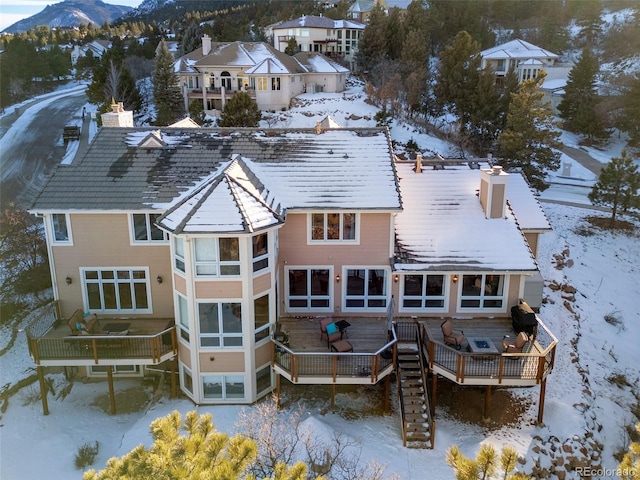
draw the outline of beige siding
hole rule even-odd
[[[524,234],[524,235],[527,241],[534,256],[534,258],[537,258],[538,243],[539,237],[539,233],[529,232],[525,233]]]
[[[214,372],[245,372],[244,353],[240,352],[230,352],[226,353],[216,352],[201,352],[199,355],[200,371],[201,373]]]
[[[505,201],[505,193],[506,185],[500,184],[495,184],[493,187],[492,197],[492,201],[490,218],[501,218],[503,214],[503,210]]]
[[[254,294],[259,294],[259,293],[268,291],[271,287],[271,274],[269,273],[257,276],[253,280],[253,290]]]
[[[242,298],[242,281],[196,281],[195,286],[195,294],[196,298],[206,299],[211,298]]]
[[[186,297],[187,293],[186,279],[180,275],[176,274],[173,275],[174,281],[174,289]]]
[[[153,317],[173,317],[172,285],[168,280],[172,274],[169,244],[159,245],[147,244],[134,246],[130,244],[128,217],[124,212],[119,214],[70,214],[73,246],[52,246],[54,266],[59,286],[61,312],[63,316],[70,315],[76,308],[84,308],[81,285],[80,267],[148,267],[152,302]],[[159,274],[165,280],[161,285],[155,280]],[[64,282],[68,275],[72,280],[72,284],[68,285]]]
[[[255,363],[254,368],[258,368],[262,366],[271,361],[272,342],[267,342],[267,343],[255,349]]]
[[[517,304],[519,296],[520,282],[524,280],[522,275],[511,275],[509,282],[509,288],[506,302],[508,303],[505,307],[506,311],[509,312],[510,307]]]
[[[190,350],[187,348],[183,346],[185,345],[180,344],[179,349],[179,360],[189,368],[192,369],[191,364]]]

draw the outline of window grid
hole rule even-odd
[[[383,269],[347,269],[345,304],[345,310],[356,310],[368,308],[373,309],[377,308],[382,309],[386,308],[387,304],[387,290],[388,278],[387,271]]]
[[[235,399],[245,399],[244,375],[202,375],[202,385],[203,397],[207,399],[216,399],[220,400]]]
[[[263,234],[257,235],[252,238],[253,271],[254,273],[265,269],[269,268],[268,234],[264,232]]]
[[[334,242],[338,241],[345,242],[352,242],[356,241],[356,228],[357,222],[355,213],[313,213],[311,216],[311,241],[316,242]]]
[[[287,289],[288,296],[287,300],[287,304],[290,310],[307,310],[326,311],[331,309],[331,299],[329,286],[331,277],[331,268],[290,268],[287,273],[288,284]]]
[[[69,229],[68,220],[67,214],[51,214],[52,238],[55,243],[70,243]]]
[[[132,214],[131,219],[133,238],[133,243],[166,243],[168,240],[168,234],[153,224],[160,215],[161,214],[145,213],[140,214]]]
[[[241,303],[209,302],[200,302],[198,306],[199,332],[200,344],[201,348],[235,348],[243,346],[242,318]]]
[[[463,275],[461,288],[460,305],[460,309],[502,309],[505,301],[505,275],[481,274],[474,275]]]
[[[269,303],[269,294],[254,299],[254,328],[255,342],[257,343],[269,336],[270,315]]]
[[[97,312],[126,312],[147,313],[151,311],[149,299],[149,283],[146,269],[140,268],[132,268],[126,269],[121,268],[117,269],[83,269],[83,278],[86,295],[86,303],[90,311]]]
[[[205,277],[236,276],[240,274],[239,243],[237,238],[197,238],[194,243],[195,255],[194,253],[195,272],[197,277]]]
[[[445,279],[444,275],[403,275],[403,292],[401,305],[403,309],[415,309],[424,310],[445,309]]]

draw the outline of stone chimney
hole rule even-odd
[[[495,165],[491,168],[481,170],[481,182],[479,196],[481,204],[485,213],[485,217],[489,219],[498,218],[504,218],[506,214],[506,192],[509,174],[503,171],[501,166]]]
[[[113,111],[101,115],[102,123],[102,127],[133,127],[133,111],[125,111],[122,102],[117,102],[113,101],[111,107]]]
[[[207,34],[205,34],[202,39],[202,54],[204,55],[208,55],[211,51],[212,46],[211,39]]]

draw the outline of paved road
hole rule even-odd
[[[565,146],[561,151],[576,161],[596,175],[598,178],[604,165],[600,162],[592,157],[584,151],[573,147]]]
[[[39,99],[20,107],[18,112],[4,116],[0,121],[0,204],[4,205],[11,200],[21,207],[28,207],[48,175],[60,163],[66,151],[62,136],[63,126],[75,120],[81,121],[82,106],[86,104],[85,86],[80,86],[75,88],[58,92]]]

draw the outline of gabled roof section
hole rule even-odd
[[[306,73],[303,67],[292,57],[263,42],[237,42],[225,43],[213,42],[209,54],[203,54],[203,46],[181,57],[175,63],[175,72],[197,72],[212,68],[231,67],[238,67],[244,69],[254,68],[268,60],[272,62],[279,74],[293,74]]]
[[[537,271],[537,265],[512,211],[508,208],[506,218],[486,219],[477,193],[480,187],[480,169],[472,169],[467,165],[447,165],[444,170],[423,169],[421,173],[415,173],[413,163],[396,163],[404,208],[396,217],[395,223],[396,243],[396,256],[394,260],[394,268],[400,271],[444,271],[454,269],[474,271]]]
[[[266,58],[261,62],[257,65],[246,70],[244,74],[250,75],[254,74],[271,75],[279,75],[286,74],[290,73],[284,66],[283,64],[271,58]]]
[[[507,199],[520,227],[524,231],[551,231],[551,225],[538,200],[534,191],[521,173],[510,173],[509,181],[507,187]]]
[[[159,226],[176,234],[188,233],[192,234],[231,233],[252,233],[282,223],[283,217],[266,205],[262,198],[258,189],[259,184],[252,182],[256,177],[249,172],[247,166],[236,158],[223,172],[207,180],[159,218],[157,222]]]
[[[201,128],[201,126],[190,117],[186,117],[170,125],[169,126],[169,127],[174,128]]]
[[[122,211],[157,210],[161,212],[171,210],[188,197],[193,198],[197,189],[221,174],[235,154],[241,156],[236,165],[226,170],[227,183],[232,182],[278,215],[284,215],[285,209],[400,210],[401,204],[393,161],[393,152],[388,132],[385,128],[279,129],[176,128],[120,127],[102,127],[84,153],[71,164],[58,166],[34,202],[32,208],[33,212]],[[143,148],[145,139],[162,139],[162,145],[155,148]],[[248,229],[260,222],[244,219]],[[241,191],[229,186],[229,191],[241,196]]]
[[[487,49],[481,52],[481,56],[486,59],[504,59],[508,58],[519,59],[543,58],[554,59],[558,59],[559,56],[549,51],[520,39],[516,39],[506,43]]]
[[[290,21],[283,22],[272,28],[275,30],[297,28],[309,28],[332,29],[359,29],[364,30],[365,25],[359,22],[351,20],[336,20],[326,17],[306,15]]]
[[[324,55],[316,52],[297,52],[294,56],[308,71],[310,73],[348,73],[349,69],[346,68],[335,62],[334,62]]]

